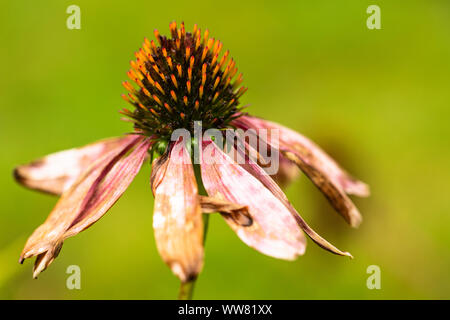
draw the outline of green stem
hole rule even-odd
[[[180,285],[178,300],[192,300],[193,294],[194,289],[197,278],[187,282],[181,282]],[[198,188],[198,195],[207,195],[206,191],[203,184],[201,177],[201,172],[200,165],[194,161],[194,171]],[[203,224],[204,228],[203,239],[203,246],[206,242],[206,238],[209,224],[209,214],[203,214]]]
[[[192,300],[194,286],[195,286],[196,279],[195,279],[188,282],[181,282],[180,285],[178,300]]]

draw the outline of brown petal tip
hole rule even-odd
[[[46,269],[53,261],[57,255],[57,252],[56,254],[52,251],[48,251],[46,252],[38,255],[35,261],[34,267],[33,270],[33,278],[37,280],[38,275]]]
[[[20,166],[13,169],[13,176],[15,180],[19,183],[22,183],[23,182],[23,178],[21,174],[20,173]]]

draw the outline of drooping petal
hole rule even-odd
[[[368,185],[354,178],[337,164],[332,158],[315,143],[303,135],[279,124],[251,116],[242,116],[235,120],[233,124],[243,128],[266,129],[279,129],[280,145],[292,151],[299,151],[302,153],[309,153],[314,156],[315,160],[314,164],[318,170],[324,172],[330,179],[347,193],[363,197],[369,196],[370,190]]]
[[[144,161],[147,156],[147,152],[152,143],[150,139],[146,138],[141,140],[133,150],[123,156],[116,162],[112,162],[106,167],[90,189],[85,199],[81,210],[65,234],[63,239],[73,236],[87,228],[103,216],[115,203],[132,182],[139,171]]]
[[[96,160],[103,155],[114,149],[120,148],[128,141],[126,136],[106,139],[78,148],[71,149],[51,154],[28,164],[16,167],[14,171],[14,177],[19,183],[28,188],[56,195],[60,195],[69,188],[84,171]]]
[[[295,162],[298,166],[322,192],[336,211],[341,214],[348,223],[353,227],[358,227],[362,221],[362,217],[357,208],[346,194],[331,180],[321,171],[317,169],[317,167],[306,161],[296,153],[286,151],[282,153],[289,159]]]
[[[262,183],[276,197],[288,208],[293,217],[302,230],[317,244],[324,249],[338,255],[352,257],[350,253],[341,251],[323,238],[309,226],[295,209],[277,183],[256,163],[248,156],[246,149],[246,142],[239,139],[235,145],[235,149],[239,158],[245,160],[240,162],[241,166],[249,173]]]
[[[250,116],[243,116],[235,121],[240,121],[236,126],[279,130],[279,148],[284,157],[295,163],[311,180],[327,198],[335,210],[342,215],[351,226],[356,227],[361,223],[362,218],[357,208],[346,194],[346,192],[357,193],[360,195],[368,195],[368,186],[361,182],[354,179],[338,166],[336,162],[310,140],[291,130],[277,124]],[[270,145],[270,136],[267,141]]]
[[[183,283],[195,278],[200,272],[202,268],[204,251],[203,246],[203,222],[196,180],[190,156],[181,138],[180,140],[172,145],[164,157],[155,161],[152,170],[152,188],[155,198],[153,221],[154,233],[158,250],[162,258],[169,266],[173,272]]]
[[[305,237],[287,208],[266,188],[255,178],[235,162],[210,140],[206,140],[202,142],[203,149],[203,160],[201,164],[201,170],[203,183],[207,192],[210,197],[221,199],[247,207],[253,223],[249,226],[243,226],[237,223],[231,218],[225,216],[226,221],[241,239],[245,243],[251,247],[267,255],[283,259],[291,260],[304,253],[306,244]]]
[[[54,259],[58,254],[65,239],[77,234],[90,226],[106,213],[122,194],[131,182],[139,170],[146,156],[147,151],[151,144],[150,139],[140,136],[128,136],[123,142],[122,148],[117,148],[110,151],[93,163],[89,168],[68,190],[64,192],[53,210],[45,222],[35,230],[29,238],[21,255],[20,262],[27,258],[37,255],[34,271],[34,277],[44,270]]]

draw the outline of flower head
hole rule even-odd
[[[28,187],[62,196],[45,222],[29,237],[19,261],[35,256],[34,277],[43,271],[58,255],[65,240],[88,228],[105,214],[120,197],[132,181],[149,155],[157,155],[152,164],[151,189],[155,199],[153,225],[158,252],[182,283],[196,278],[203,266],[204,246],[204,231],[203,214],[218,212],[242,241],[264,254],[281,259],[292,260],[305,252],[306,244],[305,233],[322,248],[339,255],[352,256],[335,247],[324,239],[307,224],[286,197],[277,182],[285,184],[297,175],[298,168],[306,174],[350,225],[357,227],[362,218],[347,194],[367,196],[369,192],[367,185],[353,178],[311,140],[281,125],[242,113],[238,100],[245,91],[241,86],[242,74],[233,80],[237,72],[234,61],[228,58],[228,51],[221,56],[222,43],[210,38],[207,30],[202,39],[200,30],[195,26],[192,33],[186,32],[183,23],[179,29],[172,22],[170,39],[155,33],[158,43],[146,40],[133,61],[128,76],[137,84],[137,88],[128,82],[123,82],[129,93],[124,97],[135,109],[122,111],[134,124],[134,132],[123,137],[104,140],[84,147],[56,153],[15,169],[14,175],[18,182]],[[242,130],[232,134],[231,142],[227,139],[227,150],[209,135],[202,135],[194,143],[203,155],[197,164],[191,152],[193,141],[182,136],[172,137],[177,128],[193,134],[196,121],[202,121],[202,131],[217,128],[222,136],[233,127]],[[265,163],[269,155],[259,151],[259,147],[270,148],[280,166],[278,172],[269,172]],[[248,141],[250,135],[257,139],[256,147]],[[154,145],[163,146],[155,151]]]
[[[145,39],[142,49],[135,53],[136,60],[131,61],[131,68],[127,73],[130,79],[137,85],[137,89],[126,80],[123,84],[129,93],[121,97],[134,106],[134,112],[125,109],[121,112],[133,120],[135,128],[156,139],[169,140],[174,130],[181,128],[189,130],[193,133],[193,121],[201,121],[204,129],[227,127],[240,110],[238,106],[240,97],[247,89],[239,87],[243,79],[240,73],[235,80],[237,70],[234,60],[229,58],[229,50],[221,56],[222,42],[209,37],[209,30],[205,31],[202,38],[201,30],[194,26],[192,33],[186,31],[183,22],[178,30],[175,22],[171,22],[170,27],[172,38],[162,37],[156,29],[154,32],[158,45],[152,40]]]

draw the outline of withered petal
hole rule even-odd
[[[28,188],[56,195],[60,195],[70,187],[85,170],[97,159],[108,152],[121,147],[128,138],[125,136],[106,139],[81,147],[58,152],[49,155],[25,165],[21,165],[15,168],[13,173],[16,181]]]
[[[203,161],[201,165],[202,180],[209,197],[221,199],[247,207],[253,223],[249,226],[243,226],[237,223],[233,219],[225,217],[226,221],[241,239],[245,243],[251,247],[267,255],[282,259],[291,260],[304,253],[306,244],[306,239],[288,209],[266,188],[254,177],[237,164],[214,143],[210,140],[203,141]]]
[[[33,271],[33,278],[36,279],[40,273],[46,269],[54,260],[58,255],[62,246],[62,242],[61,242],[56,245],[56,246],[51,248],[47,251],[38,255],[37,256],[34,264]]]
[[[29,238],[21,254],[20,261],[37,255],[40,257],[36,261],[34,276],[36,276],[48,266],[58,254],[65,239],[80,232],[88,227],[106,213],[109,209],[118,199],[131,182],[139,170],[144,160],[151,141],[141,136],[130,136],[122,142],[122,148],[113,149],[93,163],[61,197],[53,210],[43,224],[37,228]]]
[[[285,149],[292,152],[297,151],[310,153],[316,160],[314,165],[317,166],[317,170],[324,172],[333,182],[347,193],[363,197],[370,196],[370,189],[367,184],[354,178],[347,172],[333,159],[315,143],[308,138],[293,130],[276,123],[256,117],[247,115],[234,120],[234,125],[244,129],[250,128],[255,129],[275,129],[279,130],[280,148]]]
[[[64,239],[75,235],[84,230],[101,218],[115,203],[132,182],[137,174],[140,170],[143,163],[147,156],[147,151],[153,142],[148,138],[141,138],[133,150],[123,152],[118,156],[117,161],[111,161],[96,180],[88,192],[84,200],[80,211],[64,235]]]
[[[191,281],[199,274],[203,266],[203,257],[204,253],[203,242],[203,225],[202,214],[195,175],[190,157],[181,139],[177,142],[171,144],[167,151],[167,155],[155,161],[152,170],[152,188],[155,198],[153,221],[154,234],[158,250],[163,259],[177,277],[183,282]]]
[[[367,196],[370,190],[366,184],[353,178],[346,172],[330,157],[314,143],[305,137],[287,128],[272,122],[249,116],[244,116],[235,121],[241,121],[237,125],[243,127],[270,129],[275,129],[279,130],[279,149],[284,157],[297,165],[325,196],[336,211],[343,216],[346,221],[353,227],[357,227],[362,221],[362,217],[356,207],[346,193],[356,194],[362,196]],[[269,138],[268,144],[271,143]]]
[[[336,211],[343,216],[346,221],[353,227],[358,227],[362,221],[362,217],[357,208],[343,190],[341,189],[321,171],[318,170],[316,166],[312,165],[308,162],[306,162],[296,153],[285,151],[282,153],[289,159],[298,165],[298,166],[309,178],[325,196]]]
[[[353,258],[350,253],[341,251],[323,238],[309,226],[295,209],[277,183],[257,164],[248,157],[245,148],[245,142],[241,140],[235,145],[238,155],[246,160],[241,165],[243,168],[262,183],[276,197],[288,208],[293,217],[302,230],[317,244],[324,249],[332,253],[343,256],[348,256]]]
[[[349,252],[344,252],[340,250],[323,238],[309,226],[292,205],[284,193],[274,180],[257,164],[249,157],[246,150],[247,146],[246,142],[238,138],[237,142],[235,146],[238,156],[245,160],[241,166],[248,172],[257,179],[281,201],[288,209],[302,230],[318,245],[324,249],[338,255],[347,256],[353,258]]]

